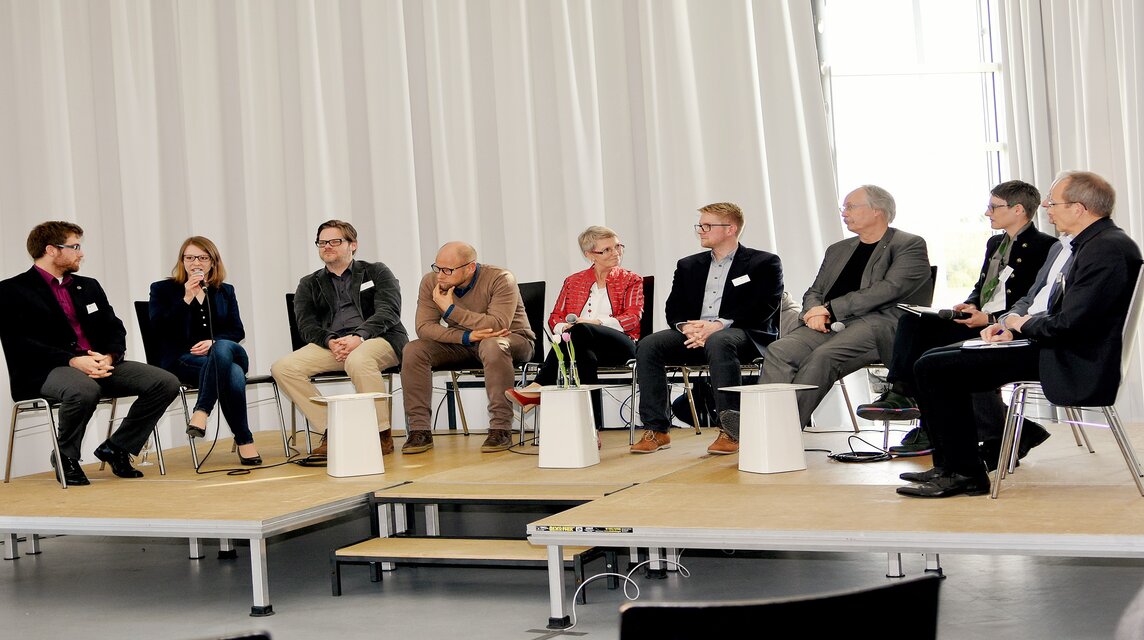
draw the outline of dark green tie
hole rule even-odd
[[[996,269],[990,269],[994,272],[982,289],[980,302],[983,306],[990,301],[1000,281],[1001,266],[1006,251],[1011,241],[1010,235],[1006,232],[994,256],[997,264]]]

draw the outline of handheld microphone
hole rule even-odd
[[[578,320],[578,316],[574,313],[568,313],[564,321],[568,324],[575,324]]]
[[[949,309],[942,309],[937,312],[938,318],[949,320],[951,319],[956,320],[962,320],[971,318],[973,314],[961,311],[956,311]]]
[[[191,275],[198,276],[202,279],[205,275],[205,271],[200,268],[196,268],[191,270]],[[195,285],[200,288],[202,288],[202,284],[200,280],[200,282]]]
[[[843,322],[839,321],[834,321],[836,322],[831,323],[829,327],[832,332],[840,332],[844,330],[846,326]]]

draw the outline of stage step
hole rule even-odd
[[[441,564],[472,566],[547,567],[547,548],[532,545],[525,540],[435,537],[392,537],[369,539],[331,552],[331,587],[333,596],[341,596],[341,566],[345,564],[369,564],[371,581],[381,581],[380,562],[394,563]],[[583,564],[599,556],[606,556],[607,571],[616,571],[615,551],[579,546],[565,546],[563,550],[563,562],[574,571],[577,586],[583,581]],[[609,587],[614,588],[614,582],[609,578]]]

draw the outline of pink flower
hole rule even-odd
[[[566,343],[570,342],[571,338],[570,333],[568,332],[562,332],[561,337],[562,341]]]

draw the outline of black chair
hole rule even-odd
[[[149,365],[160,367],[161,340],[151,320],[148,301],[134,301],[134,307],[144,347],[145,358]],[[273,394],[273,399],[257,400],[247,404],[250,406],[272,401],[277,411],[283,443],[285,457],[289,458],[290,452],[284,418],[281,407],[279,389],[271,375],[246,375],[246,386],[270,384]],[[197,386],[181,383],[179,391],[185,422],[189,423],[191,416],[190,405],[188,401],[188,394],[198,394]],[[197,469],[200,464],[194,438],[188,436],[193,462]]]
[[[941,575],[928,574],[917,578],[899,581],[876,587],[840,591],[817,595],[730,602],[627,603],[620,607],[620,640],[679,640],[711,637],[724,633],[738,637],[767,637],[848,635],[845,625],[869,620],[873,612],[895,611],[893,626],[880,625],[875,634],[887,638],[931,639],[937,636],[938,600]]]
[[[524,385],[530,371],[537,371],[544,360],[543,340],[542,336],[545,335],[544,304],[546,284],[543,280],[536,282],[518,283],[518,287],[529,325],[535,336],[532,356],[526,361],[517,365],[516,370],[520,377],[520,385]],[[483,376],[483,367],[460,367],[452,369],[440,369],[434,371],[447,371],[451,374],[452,388],[455,394],[456,405],[462,425],[463,431],[467,436],[469,432],[466,414],[460,392],[459,380],[462,375]],[[523,418],[522,420],[522,438],[523,436]]]
[[[308,344],[301,336],[298,327],[294,303],[295,293],[285,293],[288,322],[291,341],[291,350],[296,351]],[[343,370],[334,370],[320,373],[310,376],[310,381],[313,385],[351,382],[351,378]],[[392,395],[393,387],[392,379],[394,374],[400,374],[400,366],[383,370],[381,374],[388,393]],[[296,419],[298,411],[291,398],[291,439],[297,435],[297,426]],[[308,419],[303,415],[307,452],[312,453],[312,446]],[[392,402],[388,403],[391,421],[392,419]]]

